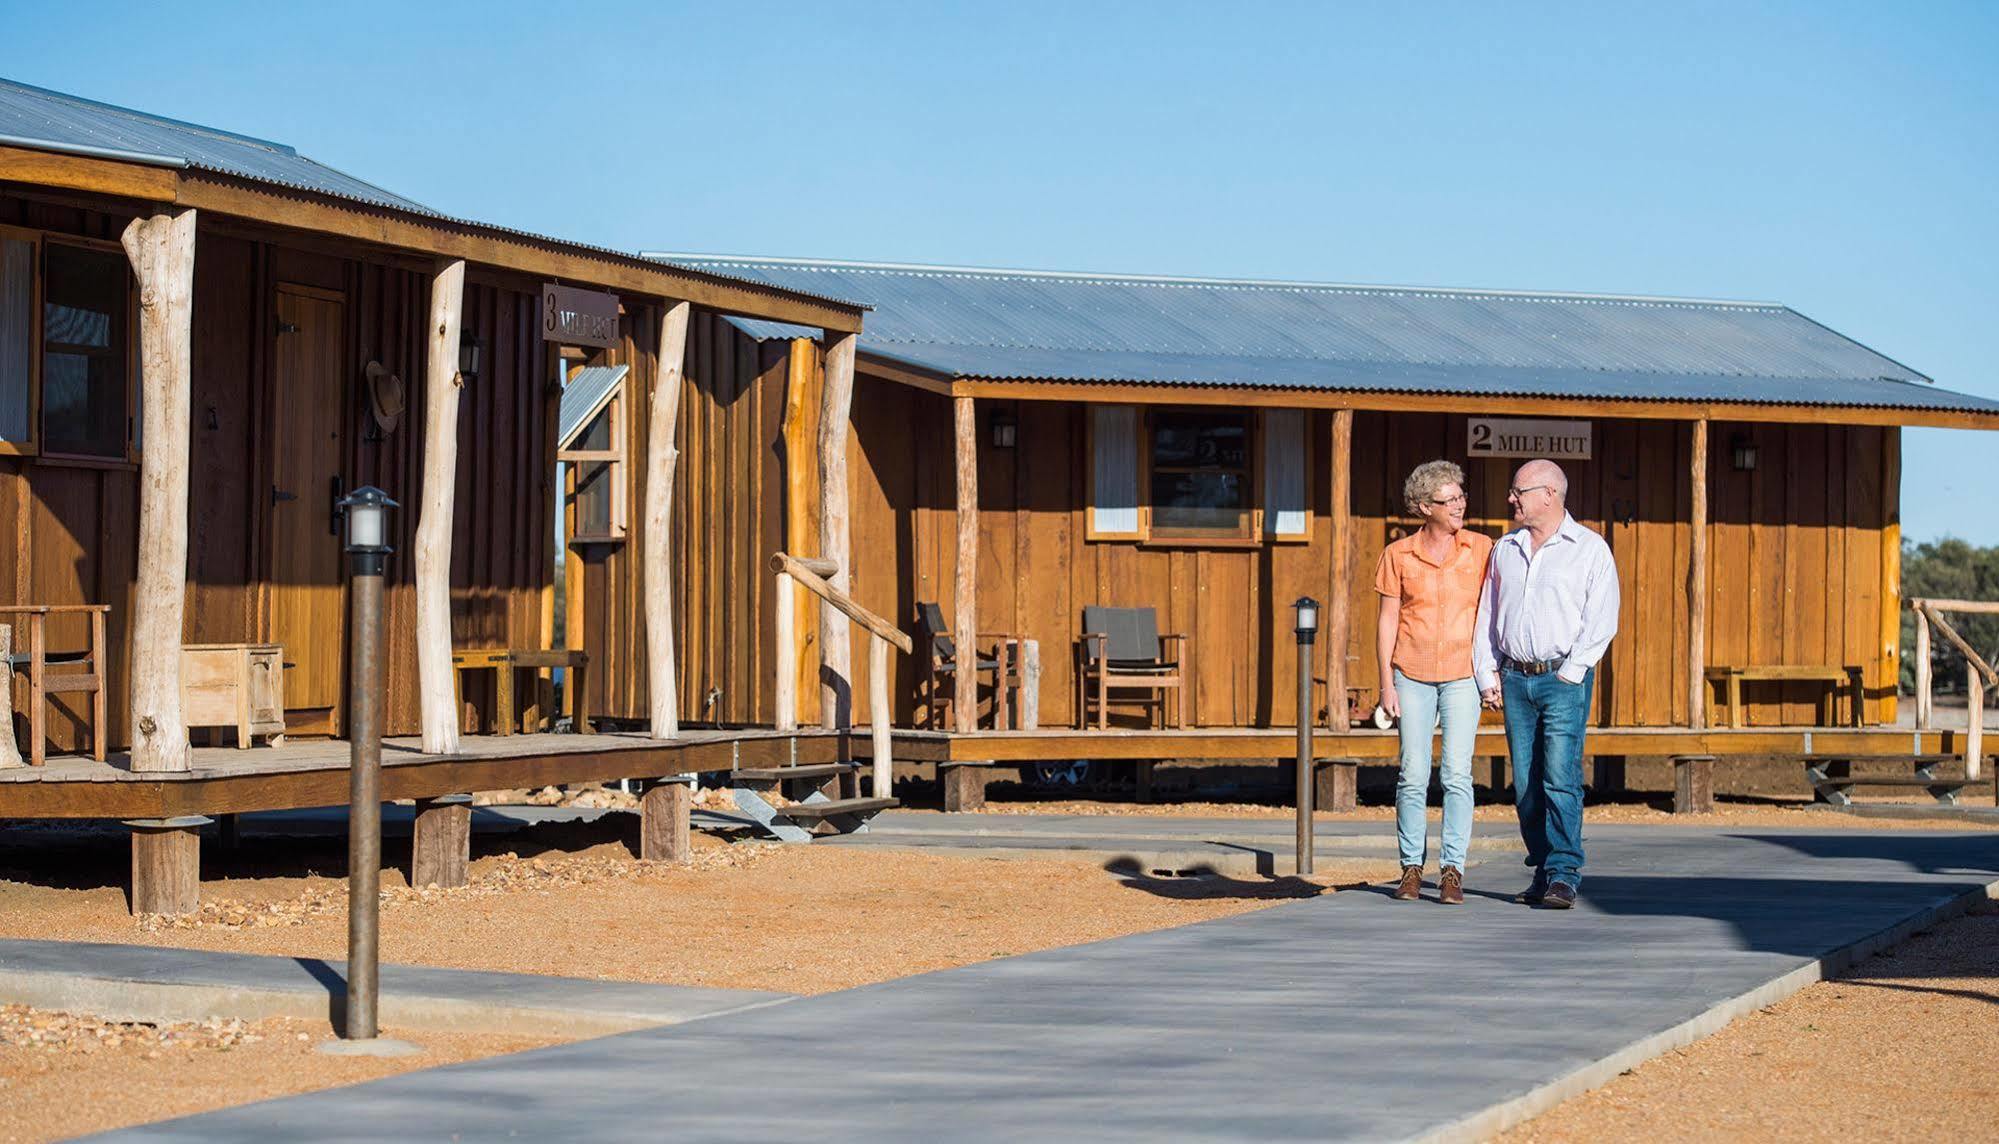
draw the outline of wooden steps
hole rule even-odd
[[[847,762],[770,767],[742,768],[732,771],[732,790],[738,810],[773,836],[783,841],[806,842],[819,835],[863,832],[874,815],[899,804],[893,797],[858,797],[857,764]]]
[[[1939,773],[1938,767],[1957,761],[1958,756],[1939,754],[1881,755],[1873,754],[1831,755],[1815,754],[1804,757],[1807,779],[1819,798],[1834,806],[1854,806],[1852,792],[1857,788],[1923,788],[1939,805],[1954,806],[1959,804],[1963,790],[1975,781],[1962,776]],[[1909,766],[1912,770],[1903,774],[1883,773],[1852,774],[1854,764]]]

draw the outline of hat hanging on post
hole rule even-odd
[[[371,412],[379,429],[384,433],[393,432],[407,407],[407,395],[405,385],[398,375],[392,374],[378,361],[370,361],[365,368]]]

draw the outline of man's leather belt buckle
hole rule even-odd
[[[1560,667],[1561,661],[1557,659],[1532,662],[1514,660],[1509,658],[1507,662],[1513,668],[1526,675],[1533,676],[1543,675],[1554,672]]]

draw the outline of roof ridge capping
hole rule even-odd
[[[1656,305],[1702,306],[1741,309],[1794,310],[1784,302],[1573,291],[1453,287],[1264,279],[1049,270],[887,262],[652,251],[641,251],[642,258],[686,264],[730,264],[748,267],[773,267],[999,278],[1021,278],[1091,282],[1115,282],[1173,286],[1303,290],[1411,294]]]
[[[126,116],[139,120],[165,125],[213,137],[260,147],[291,157],[299,157],[295,147],[271,140],[156,114],[24,83],[0,76],[0,85],[50,100],[85,106]]]

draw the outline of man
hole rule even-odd
[[[1555,462],[1538,458],[1520,466],[1507,493],[1516,527],[1495,544],[1481,598],[1474,643],[1474,671],[1484,704],[1503,709],[1514,776],[1515,806],[1534,879],[1516,901],[1566,910],[1575,904],[1582,867],[1582,765],[1595,668],[1617,630],[1620,598],[1617,574],[1610,548],[1598,534],[1578,524],[1566,511],[1567,477]]]

